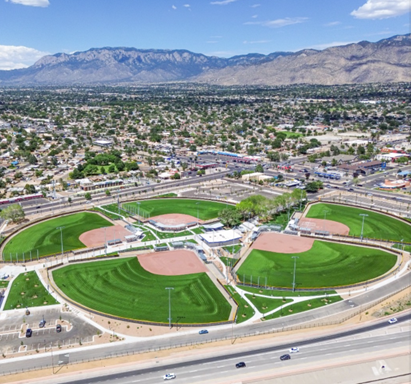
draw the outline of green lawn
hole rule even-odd
[[[8,286],[9,282],[10,281],[1,280],[0,283],[0,288],[6,288]]]
[[[401,221],[388,216],[371,211],[339,205],[320,203],[311,206],[306,216],[308,218],[313,218],[324,219],[324,212],[327,212],[326,219],[331,220],[345,224],[350,228],[349,234],[353,236],[361,236],[362,218],[359,214],[367,214],[364,220],[364,224],[363,237],[367,238],[382,239],[398,241],[402,239],[406,242],[411,243],[411,226]]]
[[[196,234],[201,234],[205,232],[203,231],[202,227],[194,227],[196,228],[191,228],[190,231],[194,232]]]
[[[245,286],[238,286],[243,290],[252,293],[257,293],[269,296],[276,297],[283,297],[306,296],[323,296],[326,294],[331,295],[337,292],[333,290],[321,291],[309,291],[311,292],[303,291],[295,291],[273,290],[261,288],[257,288]]]
[[[222,248],[231,254],[233,254],[233,249],[234,251],[234,255],[242,248],[242,244],[237,244],[233,246],[227,246]]]
[[[138,212],[146,217],[152,217],[165,214],[177,213],[190,215],[197,218],[197,213],[200,220],[207,220],[218,217],[219,212],[223,209],[227,207],[234,209],[236,207],[220,203],[200,200],[182,199],[156,199],[154,200],[145,200],[139,201],[140,205],[139,210],[137,202],[127,203],[123,203],[124,207],[130,207],[133,211]]]
[[[227,257],[220,257],[220,259],[226,266],[230,266],[232,262],[232,264],[233,266],[236,261],[235,259]]]
[[[238,324],[243,322],[251,318],[254,314],[255,313],[253,309],[248,303],[245,299],[243,299],[237,291],[232,287],[228,285],[225,286],[238,305],[237,318],[236,323]]]
[[[21,273],[14,281],[10,289],[4,309],[7,310],[18,308],[33,307],[48,305],[59,304],[47,291],[40,281],[35,271],[30,271],[32,272]]]
[[[113,220],[121,220],[121,217],[118,215],[111,212],[108,212],[102,209],[98,208],[93,208],[90,210],[94,211],[99,212]]]
[[[314,288],[342,286],[362,282],[380,276],[392,268],[397,260],[397,256],[380,250],[343,244],[325,242],[316,240],[310,250],[296,254],[298,258],[296,262],[296,288]],[[242,282],[256,284],[260,276],[260,285],[265,286],[267,276],[267,286],[292,288],[294,261],[291,254],[284,254],[258,250],[253,250],[238,270],[238,277]]]
[[[79,236],[83,233],[93,229],[114,225],[97,214],[88,212],[82,212],[45,221],[34,225],[24,230],[8,241],[3,252],[3,258],[10,261],[10,255],[15,261],[17,252],[19,260],[23,260],[23,253],[25,253],[25,259],[28,260],[31,250],[33,259],[37,258],[37,249],[40,257],[60,253],[61,251],[61,232],[57,227],[62,227],[64,252],[85,247],[85,245],[79,240]]]
[[[292,299],[285,299],[284,301],[281,299],[275,299],[265,298],[257,296],[253,296],[251,293],[250,295],[246,295],[247,297],[256,307],[262,314],[269,312],[283,305],[292,301]]]
[[[114,204],[105,205],[101,207],[105,209],[106,210],[111,212],[116,216],[120,215],[119,214],[125,217],[129,217],[130,215],[129,213],[120,208],[120,211],[118,208],[118,204],[116,203],[112,203]],[[106,213],[107,215],[107,212]]]
[[[172,321],[182,323],[208,323],[228,320],[231,307],[224,297],[205,273],[192,274],[177,276],[167,276],[151,274],[140,266],[137,258],[124,258],[119,259],[72,265],[54,271],[53,276],[57,285],[68,297],[85,306],[106,313],[126,318],[168,323],[169,296],[166,287],[174,287],[171,293]]]
[[[340,296],[336,296],[328,298],[322,298],[312,299],[305,301],[299,302],[286,307],[281,310],[274,313],[265,317],[264,319],[267,320],[286,316],[318,308],[323,306],[343,300]]]

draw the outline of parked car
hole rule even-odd
[[[46,322],[44,319],[39,322],[39,326],[40,328],[44,328],[46,324]]]
[[[32,335],[32,329],[28,328],[26,331],[26,337],[31,337]]]
[[[392,318],[388,320],[389,324],[393,324],[397,322],[398,321],[397,318],[393,317],[395,318]]]
[[[57,324],[56,327],[56,332],[59,333],[62,331],[62,326],[59,324]]]
[[[201,330],[200,329],[199,334],[208,334],[208,330]]]
[[[245,362],[240,362],[236,364],[236,368],[239,368],[246,367],[246,366]]]
[[[290,354],[291,353],[295,353],[299,352],[299,348],[297,347],[293,347],[289,349]]]
[[[165,374],[163,377],[164,380],[169,380],[177,378],[175,377],[177,376],[173,373],[168,373],[170,374]]]
[[[280,360],[284,361],[282,360],[287,360],[291,359],[291,356],[289,354],[285,354],[281,356],[280,359]]]

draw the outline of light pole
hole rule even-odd
[[[64,253],[63,240],[62,231],[64,228],[64,226],[60,226],[62,227],[57,227],[56,229],[60,230],[61,234],[61,252],[62,258],[64,257]]]
[[[140,214],[139,216],[140,204],[142,203],[138,202],[137,201],[138,209],[138,219],[140,222]]]
[[[292,284],[293,288],[292,287],[294,293],[295,289],[295,283],[296,267],[296,260],[300,257],[296,256],[292,256],[292,257],[294,260],[294,265],[293,280],[293,286]]]
[[[362,216],[362,220],[361,235],[361,242],[363,238],[363,233],[364,223],[365,217],[368,217],[368,214],[359,214],[359,216]]]
[[[169,327],[171,330],[171,290],[175,290],[174,289],[173,287],[167,287],[164,289],[168,290],[169,294],[169,319],[168,317],[169,321]]]

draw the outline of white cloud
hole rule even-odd
[[[172,5],[172,9],[175,10],[178,8],[174,5]]]
[[[40,7],[47,7],[50,5],[49,0],[6,0],[6,2],[10,2],[12,3],[19,4],[27,6]]]
[[[341,23],[340,21],[332,21],[334,22],[330,22],[323,25],[329,27],[330,27],[338,25],[342,24]]]
[[[393,17],[401,15],[410,12],[410,4],[409,0],[367,0],[367,2],[356,10],[352,11],[351,14],[353,16],[360,19],[381,19]]]
[[[251,5],[252,8],[256,8],[262,5],[260,4],[255,4]]]
[[[253,15],[252,18],[257,18],[259,16],[257,15]]]
[[[209,4],[216,5],[226,5],[234,2],[238,0],[222,0],[220,1],[214,1]]]
[[[190,4],[184,4],[183,6],[187,8],[190,8]]]
[[[265,40],[249,41],[245,40],[244,42],[243,40],[243,44],[264,44],[272,42],[269,40]]]
[[[21,46],[12,46],[0,45],[0,70],[10,70],[14,69],[25,68],[33,64],[42,57],[50,53],[40,51],[32,48]]]
[[[247,22],[243,24],[248,25],[259,25],[271,28],[278,28],[283,27],[289,25],[297,24],[305,22],[308,19],[305,17],[297,17],[295,18],[288,18],[272,20],[265,21],[251,22]]]

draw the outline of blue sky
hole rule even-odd
[[[410,0],[191,0],[0,0],[0,69],[21,68],[32,64],[43,55],[64,52],[82,51],[93,47],[114,46],[165,49],[185,49],[195,52],[224,57],[256,52],[265,54],[277,51],[295,51],[305,48],[323,49],[327,47],[365,40],[376,41],[393,35],[410,33]]]

